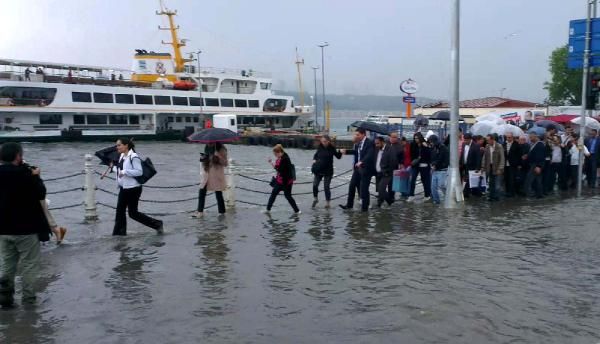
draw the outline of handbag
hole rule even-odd
[[[272,188],[273,187],[277,186],[278,183],[277,182],[276,177],[273,176],[269,184]]]

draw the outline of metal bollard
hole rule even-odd
[[[85,192],[84,200],[85,208],[85,214],[84,221],[88,222],[92,222],[98,219],[96,204],[95,192],[96,188],[94,176],[94,169],[92,163],[92,158],[93,158],[91,154],[85,154],[85,187],[84,185]]]
[[[230,209],[235,207],[235,185],[233,173],[233,160],[229,158],[228,165],[225,170],[227,186],[225,190],[224,195],[226,207]]]

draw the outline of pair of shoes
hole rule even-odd
[[[344,210],[348,210],[353,208],[347,205],[339,205],[340,208]]]
[[[318,203],[318,199],[316,198],[315,197],[312,203],[311,208],[314,208]]]
[[[160,224],[158,228],[157,229],[156,228],[157,234],[164,234],[164,225],[162,221],[160,221]]]
[[[326,201],[325,208],[328,209],[331,207],[330,202],[331,201]]]
[[[302,212],[299,210],[294,213],[296,215],[300,215]]]
[[[58,228],[59,232],[59,236],[57,238],[57,245],[62,243],[63,240],[66,235],[67,229],[64,227],[60,227]]]
[[[410,196],[405,200],[408,202],[414,202],[415,198],[415,196]]]
[[[430,201],[431,199],[431,197],[425,197],[423,198],[424,202]]]
[[[203,212],[198,212],[198,211],[191,215],[192,218],[202,218],[203,216]]]

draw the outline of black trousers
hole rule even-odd
[[[382,173],[378,173],[376,177],[376,182],[378,197],[377,206],[381,206],[385,200],[390,206],[394,201],[393,196],[392,187],[392,174],[386,175]]]
[[[517,178],[519,171],[517,167],[518,166],[514,166],[510,165],[512,166],[507,166],[505,167],[504,178],[506,195],[509,197],[514,197],[517,192]]]
[[[205,205],[205,201],[207,193],[207,188],[205,185],[205,187],[199,190],[199,195],[197,211],[199,212],[203,212]],[[214,193],[216,197],[217,201],[218,211],[221,215],[225,213],[225,206],[222,191],[215,191]]]
[[[370,201],[370,194],[369,189],[372,175],[363,169],[359,168],[355,168],[352,175],[349,186],[349,191],[346,205],[348,208],[352,208],[354,204],[355,193],[357,188],[360,190],[359,192],[361,200],[361,207],[363,211],[367,211],[369,207]]]
[[[115,221],[115,225],[113,231],[113,235],[126,235],[127,224],[126,211],[128,211],[129,217],[138,222],[156,230],[162,226],[162,221],[150,217],[138,211],[138,205],[142,190],[142,186],[126,189],[120,188],[118,197]]]
[[[410,192],[410,196],[415,196],[415,191],[417,180],[417,176],[420,174],[423,187],[424,191],[424,197],[431,197],[431,168],[429,165],[426,167],[412,167],[411,177]]]
[[[529,170],[525,184],[525,189],[528,195],[532,197],[532,191],[537,198],[543,197],[543,171],[539,175],[534,172],[535,166],[531,166]]]
[[[596,183],[597,175],[597,168],[598,164],[597,159],[597,152],[585,158],[585,170],[587,183],[589,187],[595,187]]]
[[[270,196],[268,201],[267,208],[270,211],[278,194],[282,191],[284,192],[284,195],[295,212],[299,211],[298,207],[292,195],[292,185],[286,185],[276,184],[273,188]]]
[[[315,199],[318,198],[319,186],[322,180],[324,181],[324,191],[326,200],[329,201],[331,200],[331,195],[330,186],[332,179],[332,175],[320,175],[316,174],[315,176],[314,174],[313,185],[313,195]]]

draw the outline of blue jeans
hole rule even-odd
[[[447,176],[447,169],[442,171],[433,171],[431,179],[431,194],[432,200],[435,204],[439,204],[441,202],[440,198],[439,189],[443,189],[445,193],[446,188]]]

